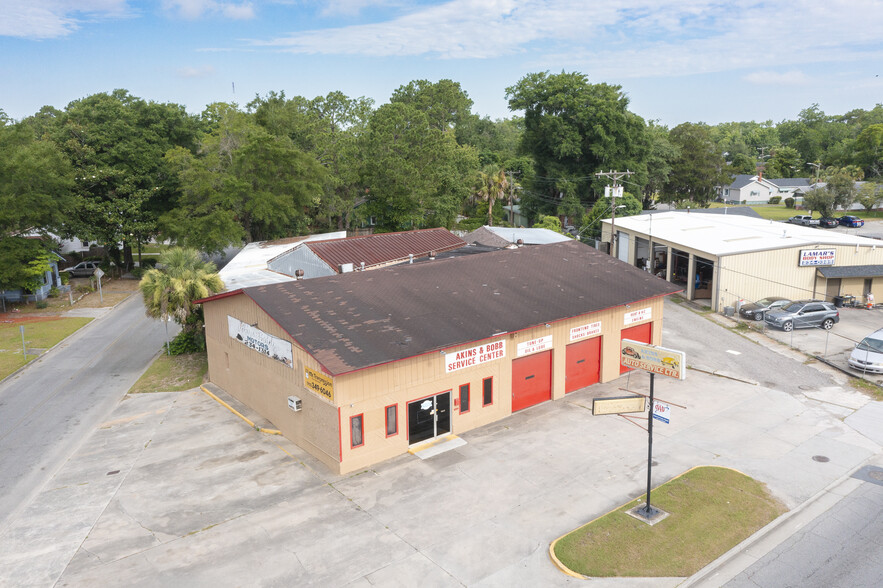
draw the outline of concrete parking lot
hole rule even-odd
[[[336,586],[564,586],[582,582],[561,573],[547,557],[551,540],[643,493],[646,481],[647,435],[638,425],[618,416],[591,417],[592,397],[622,395],[624,388],[647,393],[647,375],[632,373],[614,382],[575,392],[560,401],[544,403],[462,436],[466,445],[425,460],[407,454],[353,475],[337,476],[285,439],[259,433],[199,390],[128,396],[0,536],[0,584],[7,586],[226,586],[241,585]],[[685,381],[657,379],[656,396],[675,404],[671,423],[654,429],[654,485],[699,464],[732,466],[762,481],[791,509],[881,452],[880,403],[845,385],[845,377],[805,364],[804,357],[779,344],[761,345],[679,305],[666,303],[665,345],[686,350],[691,369]],[[679,578],[601,580],[600,586],[675,586]]]

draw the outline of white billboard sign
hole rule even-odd
[[[683,380],[686,374],[686,360],[684,352],[665,348],[627,339],[622,339],[620,360],[622,366],[638,369]]]
[[[800,250],[799,265],[800,267],[811,266],[831,266],[835,265],[836,249],[813,249],[811,250]]]
[[[547,350],[553,348],[553,339],[551,335],[550,335],[517,344],[517,357],[520,357]]]
[[[599,321],[590,324],[578,326],[570,329],[570,342],[584,338],[596,335],[601,333],[602,323]]]
[[[626,313],[624,316],[624,326],[628,326],[640,322],[651,319],[651,307],[645,308]]]
[[[262,331],[253,326],[228,315],[228,332],[229,336],[256,351],[280,362],[291,368],[293,367],[293,355],[291,343]]]
[[[504,358],[506,354],[506,344],[505,340],[498,340],[492,342],[456,352],[445,354],[445,365],[446,373],[449,373],[488,362]]]

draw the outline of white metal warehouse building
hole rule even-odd
[[[775,295],[794,299],[822,299],[831,301],[837,296],[854,296],[859,300],[872,291],[878,300],[883,294],[883,242],[853,234],[736,215],[707,214],[682,212],[663,212],[654,214],[616,218],[616,257],[683,287],[690,300],[707,301],[712,310],[721,311],[726,307]],[[603,240],[610,242],[611,220],[603,221]]]

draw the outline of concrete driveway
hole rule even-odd
[[[405,455],[354,475],[336,476],[285,439],[256,432],[201,391],[128,396],[0,536],[0,584],[7,586],[235,586],[563,586],[583,583],[558,571],[547,556],[553,539],[645,492],[647,435],[639,426],[618,416],[591,417],[591,397],[621,395],[624,388],[647,392],[648,377],[633,373],[613,382],[570,394],[564,400],[542,404],[462,436],[467,445],[425,460]],[[687,408],[673,408],[672,424],[654,427],[654,486],[698,464],[732,466],[764,482],[789,508],[800,504],[881,451],[878,423],[861,415],[881,405],[844,386],[836,373],[819,372],[782,344],[763,347],[680,306],[667,304],[663,337],[667,346],[686,349],[691,370],[685,382],[657,378],[656,397]],[[681,578],[601,580],[599,586],[675,586]],[[765,365],[763,379],[750,373],[758,365]]]

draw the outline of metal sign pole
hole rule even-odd
[[[653,516],[654,512],[651,506],[651,484],[652,462],[653,423],[654,419],[653,415],[654,409],[654,373],[650,371],[650,386],[649,399],[650,409],[648,423],[648,464],[647,481],[646,504],[644,511],[645,516],[649,519]]]
[[[27,358],[25,340],[25,334],[24,336],[25,329],[24,325],[20,325],[20,331],[22,339],[23,356],[24,358],[25,363],[27,362]]]

